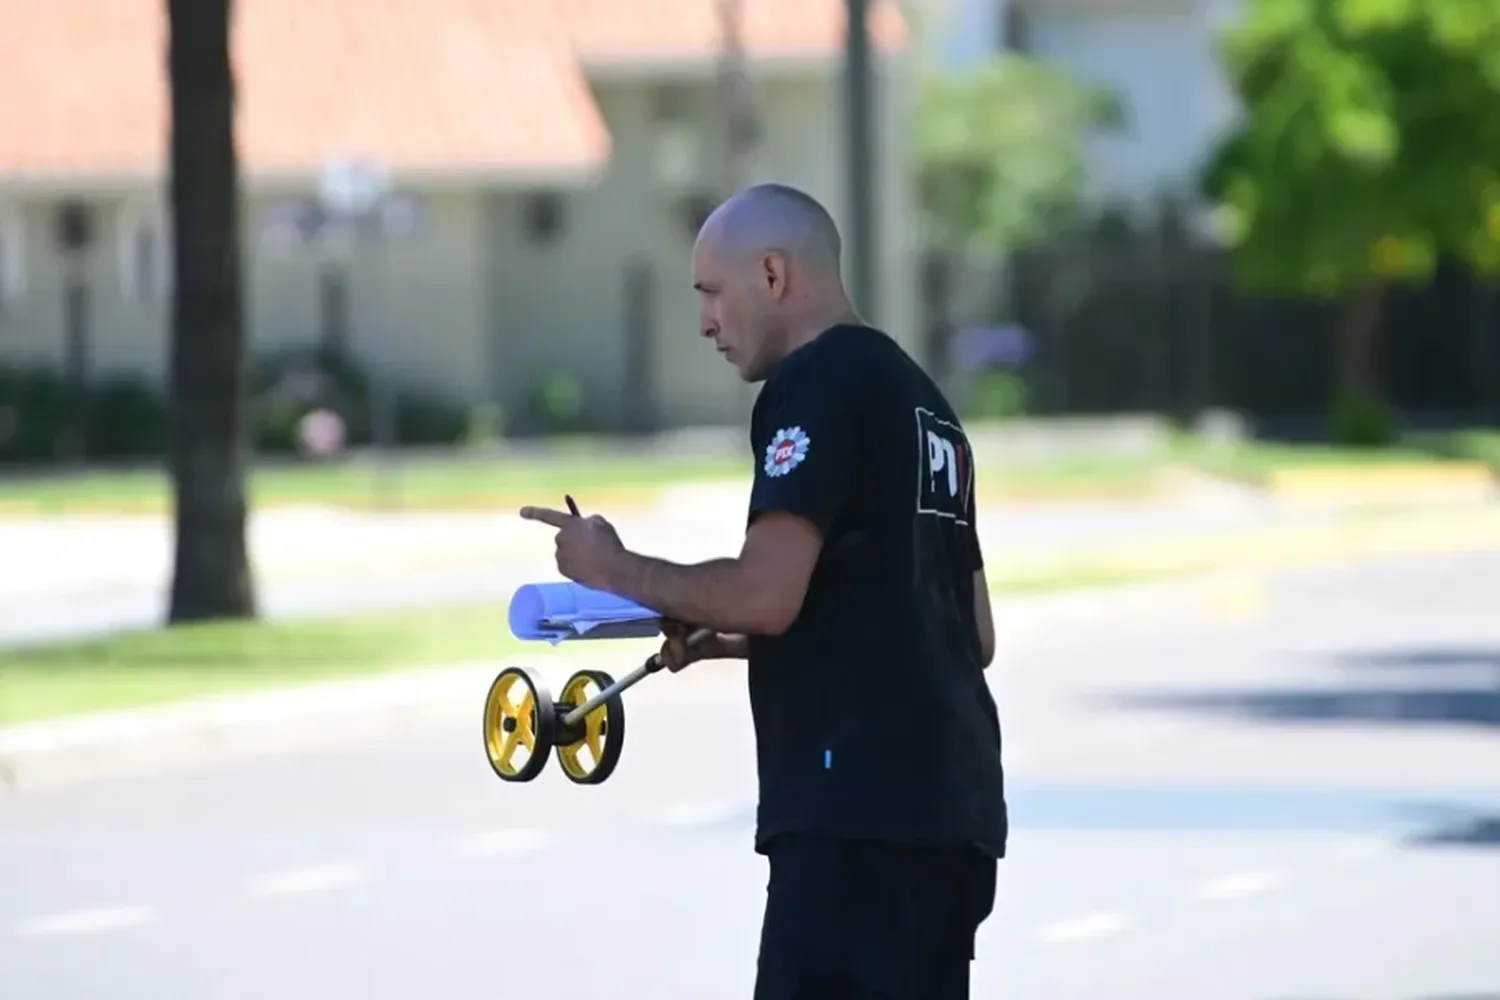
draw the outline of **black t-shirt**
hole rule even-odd
[[[756,733],[760,790],[757,849],[779,834],[795,832],[933,844],[974,844],[996,857],[1004,856],[1008,831],[998,713],[984,676],[974,607],[974,574],[982,565],[975,524],[973,453],[957,417],[929,376],[886,333],[860,326],[836,326],[787,356],[762,388],[753,413],[751,434],[756,466],[748,518],[779,510],[806,517],[823,532],[824,546],[798,619],[781,636],[750,638],[748,677]]]

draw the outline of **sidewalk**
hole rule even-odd
[[[249,538],[256,577],[270,585],[401,579],[424,573],[550,564],[552,533],[506,510],[484,513],[373,513],[306,506],[266,511],[253,518]],[[1280,504],[1229,490],[1162,503],[1021,504],[981,508],[978,520],[985,551],[1028,562],[1082,549],[1171,540],[1172,545],[1192,545],[1201,540],[1368,518],[1475,516],[1500,506],[1469,501],[1424,508],[1351,509],[1323,504]],[[0,521],[0,551],[6,555],[0,575],[0,598],[44,599],[51,595],[80,597],[122,587],[161,588],[170,578],[173,549],[172,527],[166,519],[69,517],[31,521]],[[664,557],[693,560],[737,550],[743,538],[745,483],[684,486],[667,492],[654,508],[608,513],[629,546]]]
[[[415,570],[478,565],[502,560],[529,546],[534,549],[541,533],[513,513],[420,515],[379,514],[311,507],[272,510],[256,515],[247,534],[256,573],[289,582],[397,575]],[[174,544],[172,524],[164,519],[67,517],[24,522],[0,520],[0,551],[5,553],[4,570],[0,575],[0,598],[11,593],[33,595],[126,586],[156,586],[170,578]]]

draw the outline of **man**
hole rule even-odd
[[[655,608],[670,620],[717,631],[712,642],[688,650],[686,625],[668,627],[662,654],[674,671],[705,659],[747,658],[760,787],[756,849],[769,858],[770,874],[755,996],[759,1000],[948,1000],[967,998],[975,932],[994,906],[997,859],[1004,856],[1008,832],[997,710],[983,675],[994,654],[994,631],[975,523],[973,454],[957,418],[934,383],[890,337],[864,324],[851,306],[840,279],[841,239],[827,212],[812,197],[782,185],[762,185],[740,192],[715,210],[702,227],[693,253],[693,282],[701,298],[700,331],[749,382],[764,382],[751,419],[756,471],[745,539],[739,556],[684,566],[630,552],[605,520],[528,507],[521,515],[556,527],[557,565],[566,577]]]

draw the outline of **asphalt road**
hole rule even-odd
[[[1500,559],[1375,562],[1279,575],[1271,586],[1235,589],[1193,611],[1145,615],[1011,641],[992,675],[1005,717],[1015,832],[994,918],[982,930],[975,997],[1320,1000],[1500,998],[1500,613]],[[710,1000],[748,996],[766,871],[751,849],[752,752],[740,670],[708,664],[697,673],[651,681],[629,695],[629,739],[621,769],[604,787],[575,788],[553,768],[531,786],[504,786],[487,771],[471,707],[429,733],[334,751],[233,761],[190,772],[31,793],[0,802],[0,995],[7,1000],[302,998],[598,997]]]

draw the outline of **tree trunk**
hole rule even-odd
[[[1377,368],[1378,333],[1383,301],[1383,287],[1378,281],[1371,281],[1356,288],[1346,306],[1340,323],[1337,362],[1337,389],[1341,397],[1380,404],[1383,399]]]
[[[257,613],[246,542],[247,503],[245,481],[249,446],[239,218],[239,179],[234,134],[234,85],[230,51],[231,0],[168,0],[171,109],[171,189],[175,268],[171,358],[171,466],[176,514],[175,561],[168,620],[172,623],[219,618],[251,618]]]
[[[723,138],[724,172],[722,197],[727,198],[748,182],[747,160],[758,141],[756,115],[742,39],[743,0],[717,0],[717,11],[721,36],[719,59],[720,102],[724,132]]]
[[[720,37],[718,60],[718,94],[722,125],[721,148],[723,158],[720,198],[727,198],[750,182],[751,158],[762,141],[760,113],[743,41],[744,0],[717,0],[716,7]],[[740,417],[748,422],[756,399],[755,386],[742,382],[737,389]]]

